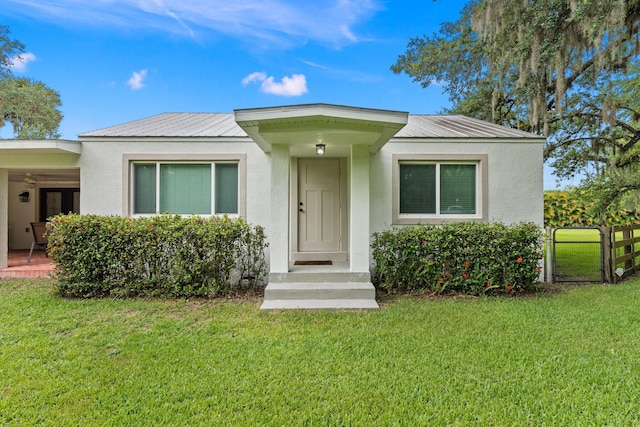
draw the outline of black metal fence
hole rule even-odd
[[[593,282],[604,283],[607,279],[605,263],[605,233],[600,227],[560,227],[552,230],[551,243],[552,282]]]

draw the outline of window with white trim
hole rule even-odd
[[[472,156],[462,155],[450,159],[443,155],[429,157],[425,155],[394,155],[393,212],[394,224],[434,223],[463,220],[483,220],[485,215],[483,195],[483,185],[485,170],[485,155],[480,155],[477,159]]]
[[[235,215],[239,213],[239,181],[238,162],[231,161],[217,162],[162,162],[141,161],[132,163],[131,212],[135,215],[166,213],[190,215],[199,215],[224,214]]]

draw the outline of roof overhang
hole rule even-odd
[[[2,140],[0,143],[0,153],[4,155],[45,154],[72,154],[81,155],[82,147],[78,141],[62,140]]]
[[[240,109],[234,110],[236,123],[266,152],[270,152],[272,144],[284,144],[301,148],[306,147],[314,148],[316,144],[324,144],[329,148],[334,147],[339,149],[355,145],[368,145],[370,152],[376,152],[407,124],[408,112],[362,108],[325,104],[306,104],[289,106],[249,109]]]

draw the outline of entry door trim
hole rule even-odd
[[[340,214],[340,247],[338,251],[332,252],[300,252],[298,245],[299,238],[298,234],[299,226],[298,217],[299,167],[298,158],[291,157],[291,171],[290,175],[291,179],[290,204],[290,238],[291,258],[292,262],[299,261],[320,260],[329,260],[340,262],[348,260],[348,218],[349,212],[348,199],[348,171],[346,158],[339,158],[340,170],[340,201],[341,205]]]

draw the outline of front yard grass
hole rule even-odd
[[[51,281],[0,281],[0,424],[5,425],[407,425],[637,425],[640,421],[640,370],[636,369],[640,343],[640,279],[617,285],[564,286],[559,291],[519,298],[473,298],[429,300],[416,297],[401,297],[387,301],[379,311],[259,312],[260,300],[68,300],[51,293]]]

